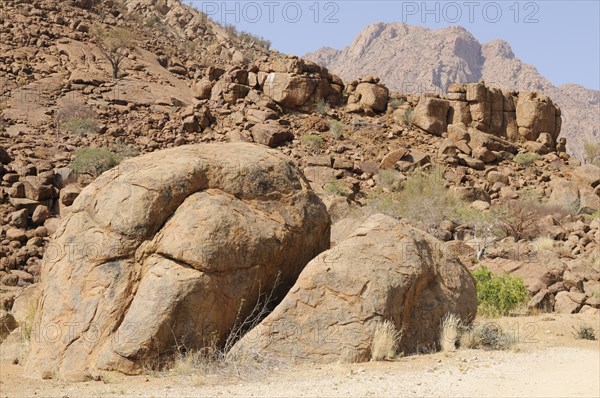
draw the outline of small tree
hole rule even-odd
[[[102,54],[111,64],[114,79],[118,79],[121,62],[127,55],[129,50],[135,48],[135,41],[133,38],[132,32],[122,28],[113,28],[108,30],[101,26],[96,26],[93,32],[97,44]]]
[[[515,200],[508,203],[503,209],[501,219],[501,225],[507,236],[513,236],[517,242],[522,239],[531,239],[536,237],[538,233],[537,224],[538,217],[536,215],[534,209],[530,203]]]
[[[487,249],[496,243],[499,239],[505,235],[505,231],[503,231],[502,214],[503,209],[499,209],[493,208],[487,211],[483,211],[467,206],[459,206],[456,211],[456,221],[470,226],[474,237],[479,240],[476,257],[479,262],[485,257]]]

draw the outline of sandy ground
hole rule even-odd
[[[0,397],[7,397],[110,397],[133,396],[156,397],[243,396],[296,397],[386,397],[390,396],[491,397],[505,396],[518,397],[596,397],[600,396],[600,342],[574,339],[571,327],[586,324],[595,327],[596,335],[600,335],[600,318],[580,315],[564,316],[552,314],[533,317],[506,318],[499,321],[519,337],[520,343],[508,351],[458,350],[454,352],[404,357],[392,362],[374,362],[347,365],[291,366],[284,369],[274,369],[260,376],[239,378],[202,375],[194,372],[187,374],[157,374],[129,377],[114,374],[106,375],[102,381],[68,384],[53,380],[32,380],[22,377],[23,367],[6,363],[0,364]]]

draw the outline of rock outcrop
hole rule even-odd
[[[453,83],[474,83],[484,79],[491,86],[504,91],[535,92],[551,97],[562,110],[565,122],[560,136],[567,139],[569,153],[581,159],[585,157],[583,141],[600,142],[600,115],[596,112],[589,112],[588,109],[597,109],[600,104],[600,92],[574,84],[565,84],[557,87],[542,76],[536,68],[518,59],[507,42],[500,40],[480,44],[474,36],[462,27],[454,26],[435,30],[399,23],[378,23],[367,27],[358,35],[352,44],[342,50],[324,48],[304,56],[326,67],[347,81],[369,74],[377,75],[393,91],[403,93],[435,92],[441,94],[446,94]],[[531,114],[546,113],[545,100],[538,99],[521,109]],[[482,108],[477,112],[480,117],[487,117],[489,109]],[[502,117],[494,119],[495,129],[502,123]],[[468,125],[471,120],[458,120]],[[509,119],[507,124],[514,125],[513,121]],[[527,125],[515,126],[528,129]],[[529,134],[523,129],[521,134]],[[532,135],[539,133],[533,130]]]
[[[368,76],[352,82],[347,86],[348,102],[348,110],[351,112],[357,112],[362,111],[372,115],[375,112],[383,112],[387,109],[387,105],[389,97],[389,91],[387,87],[379,82],[379,79],[371,76]]]
[[[214,342],[220,345],[238,317],[245,318],[262,293],[270,291],[277,285],[279,294],[284,294],[310,260],[329,247],[330,221],[325,207],[313,192],[296,165],[281,153],[253,144],[213,144],[190,146],[157,152],[126,161],[117,169],[104,174],[83,190],[62,222],[46,254],[42,275],[42,294],[32,334],[27,373],[36,376],[81,380],[98,369],[136,373],[147,359],[158,360],[173,353],[175,343],[195,350]]]
[[[474,318],[477,307],[474,281],[462,263],[442,252],[440,242],[430,235],[387,216],[374,215],[344,240],[309,263],[288,295],[260,325],[252,330],[235,345],[231,355],[250,355],[254,352],[269,355],[321,362],[352,361],[365,361],[370,359],[371,345],[376,327],[385,320],[391,320],[401,335],[400,350],[407,353],[434,348],[438,344],[442,318],[451,312],[467,323]]]

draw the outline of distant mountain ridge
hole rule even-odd
[[[444,92],[451,83],[470,83],[483,80],[488,84],[505,90],[526,91],[537,91],[548,95],[562,108],[563,126],[561,135],[567,138],[569,152],[582,160],[584,156],[583,141],[600,142],[600,91],[586,88],[576,84],[566,84],[556,87],[541,75],[534,66],[525,63],[517,58],[506,41],[497,40],[482,44],[464,28],[456,26],[435,30],[399,23],[378,23],[369,26],[358,35],[351,45],[342,50],[325,47],[303,57],[326,67],[348,81],[367,75],[377,75],[392,90],[405,93],[416,92]]]

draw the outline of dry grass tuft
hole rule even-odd
[[[451,352],[456,350],[456,346],[460,338],[460,332],[462,327],[462,323],[460,319],[457,315],[450,313],[445,316],[442,321],[442,328],[440,338],[440,345],[442,352]]]
[[[209,377],[217,377],[221,379],[252,379],[270,374],[274,369],[284,369],[289,363],[284,359],[266,355],[260,352],[231,352],[236,342],[243,337],[245,333],[253,329],[267,316],[274,301],[275,290],[279,283],[279,275],[269,293],[261,293],[260,285],[257,301],[246,316],[241,315],[247,304],[246,300],[242,299],[239,306],[236,321],[226,336],[224,342],[219,342],[216,335],[207,337],[202,348],[192,347],[185,344],[184,339],[173,336],[175,343],[173,350],[174,354],[166,360],[157,358],[148,358],[144,367],[147,373],[151,374],[168,372],[176,375],[191,376],[196,384],[201,384],[203,379]]]
[[[397,352],[398,346],[401,336],[400,332],[396,330],[394,323],[387,320],[381,323],[376,327],[371,346],[371,360],[377,361],[394,358]]]
[[[533,243],[537,249],[538,250],[552,250],[554,246],[555,241],[552,239],[548,237],[538,237]]]

